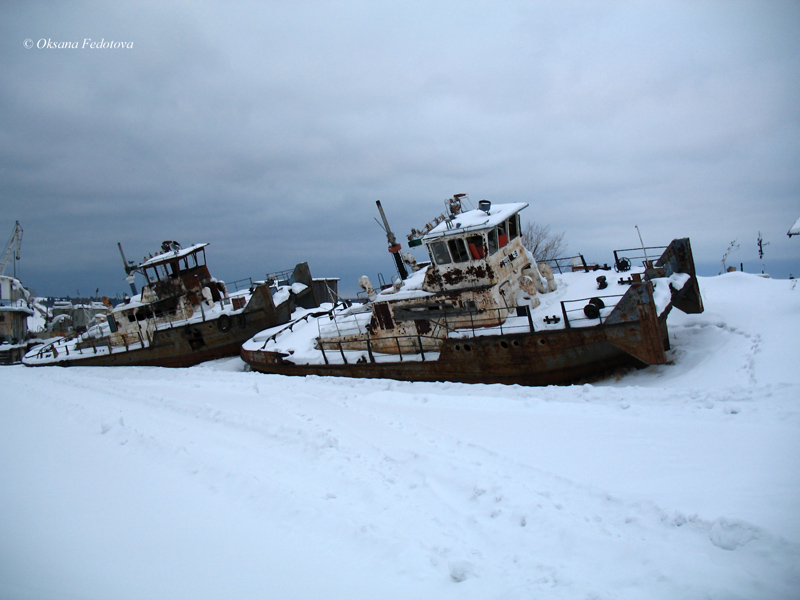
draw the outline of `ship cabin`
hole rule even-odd
[[[208,243],[196,244],[186,248],[181,248],[176,242],[164,242],[162,247],[165,251],[141,264],[137,270],[147,279],[147,287],[159,298],[184,294],[193,292],[197,293],[212,280],[206,264],[205,248]],[[214,300],[219,300],[218,295]]]
[[[526,251],[522,244],[519,212],[527,207],[528,203],[512,203],[493,206],[489,201],[481,200],[478,209],[457,214],[439,224],[422,238],[431,258],[431,266],[427,271],[423,289],[432,292],[479,290],[503,284],[505,280],[518,279],[522,271],[529,263]]]
[[[209,244],[203,243],[183,248],[175,242],[163,242],[162,247],[163,252],[140,264],[135,270],[144,276],[147,282],[143,287],[139,298],[132,298],[128,303],[118,306],[114,313],[125,312],[128,321],[132,323],[154,317],[158,320],[186,319],[204,299],[212,304],[228,295],[223,283],[212,278],[206,265],[205,247]]]
[[[175,242],[165,242],[161,245],[165,252],[150,259],[140,265],[137,270],[146,278],[147,282],[143,294],[143,301],[154,301],[145,299],[145,291],[148,290],[154,294],[156,301],[186,295],[192,305],[197,305],[204,298],[212,302],[219,301],[227,295],[224,284],[212,278],[206,265],[205,248],[209,243],[196,244],[183,249]]]

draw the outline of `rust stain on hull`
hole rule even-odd
[[[140,366],[189,367],[203,362],[237,355],[242,343],[257,332],[274,325],[263,318],[251,318],[243,328],[223,334],[219,331],[216,320],[190,325],[180,328],[156,332],[151,347],[127,350],[120,348],[118,352],[92,356],[92,348],[86,348],[73,360],[66,360],[57,364],[61,366]],[[191,327],[191,332],[186,330]]]
[[[143,348],[131,348],[124,345],[109,345],[108,340],[84,341],[66,356],[62,355],[57,362],[27,362],[27,366],[154,366],[179,368],[193,366],[205,361],[239,355],[242,343],[260,331],[288,321],[294,308],[293,299],[278,305],[274,304],[271,292],[267,285],[260,285],[255,288],[252,296],[242,312],[231,314],[223,314],[215,318],[159,329],[153,332],[149,345]],[[111,351],[98,352],[98,347]]]
[[[338,364],[295,364],[287,361],[280,353],[242,350],[241,355],[253,370],[266,373],[301,376],[309,375],[364,378],[383,378],[410,381],[446,381],[468,383],[496,383],[534,386],[564,384],[591,378],[621,367],[641,367],[665,362],[664,349],[661,345],[662,331],[667,325],[655,321],[655,329],[648,333],[637,323],[623,323],[595,328],[555,330],[532,333],[473,337],[465,339],[447,339],[442,346],[438,359],[423,361],[403,361]],[[646,361],[629,352],[631,345],[649,335],[655,330],[661,351],[650,354],[637,351]]]

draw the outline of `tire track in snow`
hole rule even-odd
[[[636,591],[642,580],[657,580],[664,597],[686,596],[681,580],[703,581],[704,577],[731,578],[730,591],[752,589],[753,579],[730,572],[730,560],[715,562],[716,552],[735,553],[744,562],[774,576],[773,581],[787,581],[786,567],[758,557],[780,551],[783,556],[798,558],[797,549],[744,522],[720,519],[705,520],[645,503],[631,502],[525,463],[514,456],[448,431],[446,421],[430,416],[494,402],[497,410],[511,412],[562,401],[574,404],[604,402],[603,410],[619,410],[591,385],[564,391],[497,388],[500,399],[487,396],[496,388],[472,388],[464,395],[460,386],[416,386],[375,383],[357,387],[355,383],[317,381],[310,387],[300,379],[243,377],[213,373],[214,390],[227,385],[225,396],[203,392],[203,377],[189,370],[140,382],[135,371],[64,371],[57,374],[59,385],[79,391],[65,400],[33,383],[49,402],[112,441],[118,452],[141,452],[152,460],[174,464],[178,473],[199,479],[211,492],[227,494],[243,507],[276,520],[310,520],[373,551],[377,563],[393,562],[434,572],[454,582],[513,581],[523,590],[570,596],[592,588],[592,581],[607,581],[610,573],[617,573],[615,589]],[[575,563],[550,559],[563,556],[566,547]],[[572,564],[592,565],[577,574]],[[426,396],[429,389],[437,390],[433,402]],[[669,393],[654,392],[651,402]],[[631,557],[631,546],[641,551]]]

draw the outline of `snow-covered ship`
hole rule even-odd
[[[673,306],[687,312],[703,312],[689,238],[673,240],[667,248],[638,248],[644,254],[641,267],[633,267],[636,257],[615,252],[614,267],[581,266],[573,272],[555,274],[550,264],[538,262],[523,244],[519,212],[528,204],[494,204],[482,200],[476,210],[462,211],[462,194],[446,202],[446,212],[419,231],[411,230],[409,246],[425,246],[431,261],[419,264],[398,245],[379,206],[400,277],[393,284],[377,292],[363,276],[359,282],[370,299],[364,304],[323,306],[326,310],[298,310],[289,323],[262,331],[243,344],[241,356],[255,371],[291,375],[341,376],[406,380],[537,385],[558,384],[588,379],[618,367],[664,364],[669,346],[666,318]],[[608,272],[613,268],[621,274],[617,281]]]
[[[185,367],[209,360],[238,355],[242,343],[259,331],[288,321],[297,306],[311,308],[317,305],[307,263],[299,263],[292,272],[287,271],[259,281],[246,280],[246,289],[230,291],[224,283],[212,277],[206,264],[205,242],[184,248],[175,242],[163,242],[160,253],[135,266],[125,266],[133,289],[133,275],[138,272],[147,280],[140,291],[110,310],[106,322],[88,328],[85,332],[53,341],[33,348],[24,356],[23,363],[29,366],[60,365],[109,366],[113,365]]]

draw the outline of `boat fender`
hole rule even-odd
[[[540,273],[545,279],[547,282],[547,291],[552,292],[557,289],[557,284],[555,280],[554,275],[552,268],[549,264],[545,263],[539,263],[538,266]]]
[[[414,256],[409,253],[401,253],[401,257],[404,263],[408,265],[412,269],[413,273],[419,271],[421,267],[416,260]]]
[[[207,287],[203,287],[201,291],[202,295],[207,302],[209,307],[213,308],[215,304],[212,294],[210,289],[206,286]]]
[[[528,277],[539,293],[546,293],[547,289],[546,285],[542,278],[537,264],[535,262],[522,271],[522,275]]]
[[[232,323],[230,316],[226,314],[222,314],[217,320],[217,327],[219,331],[225,333],[231,329]]]
[[[359,285],[367,294],[369,300],[374,300],[377,295],[375,290],[368,277],[366,276],[361,276],[358,281]]]
[[[538,291],[536,287],[532,278],[527,275],[523,275],[520,280],[520,284],[523,290],[532,297],[536,297]]]

